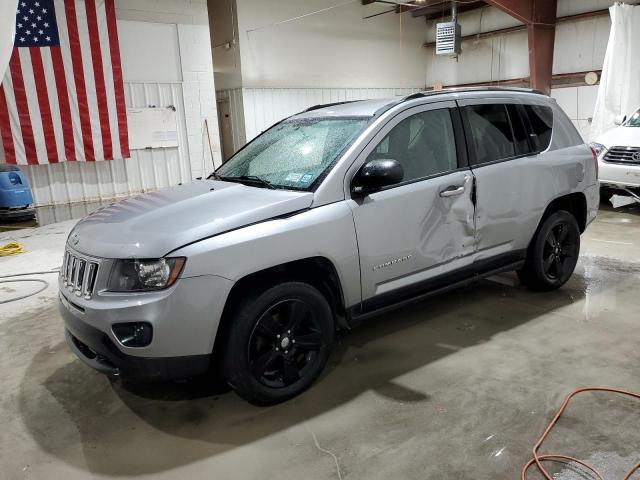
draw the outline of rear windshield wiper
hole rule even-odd
[[[235,182],[252,185],[253,186],[259,186],[271,189],[275,189],[276,188],[273,184],[268,181],[256,176],[251,175],[233,176],[222,176],[216,175],[220,180],[225,181]]]

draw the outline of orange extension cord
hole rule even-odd
[[[601,387],[578,388],[572,392],[567,396],[553,419],[532,449],[533,458],[523,467],[521,474],[521,480],[526,480],[526,474],[530,467],[535,464],[542,475],[548,480],[553,480],[553,478],[541,463],[546,460],[554,460],[559,459],[577,463],[593,473],[600,480],[604,480],[601,474],[594,468],[584,462],[572,457],[563,455],[551,454],[539,455],[538,451],[565,410],[571,399],[576,395],[583,392],[593,391],[604,392],[612,392],[632,397],[640,400],[640,394],[617,389]],[[640,469],[640,463],[636,465],[625,475],[624,480],[630,480],[631,476]]]

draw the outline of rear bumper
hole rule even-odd
[[[107,334],[76,317],[60,298],[59,303],[59,309],[65,323],[65,335],[68,346],[79,359],[89,366],[105,374],[135,380],[164,380],[185,378],[199,375],[205,373],[210,365],[211,355],[192,355],[176,357],[142,357],[125,354],[118,348]]]

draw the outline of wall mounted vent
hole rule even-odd
[[[436,27],[436,55],[444,55],[456,57],[461,53],[461,26],[455,21],[438,23]]]

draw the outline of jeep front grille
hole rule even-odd
[[[635,147],[615,146],[608,150],[604,157],[605,161],[610,163],[625,164],[631,164],[640,165],[640,147]]]
[[[99,263],[91,261],[67,250],[64,256],[61,272],[63,284],[69,291],[79,297],[83,297],[86,299],[90,299],[94,289],[98,271]]]

